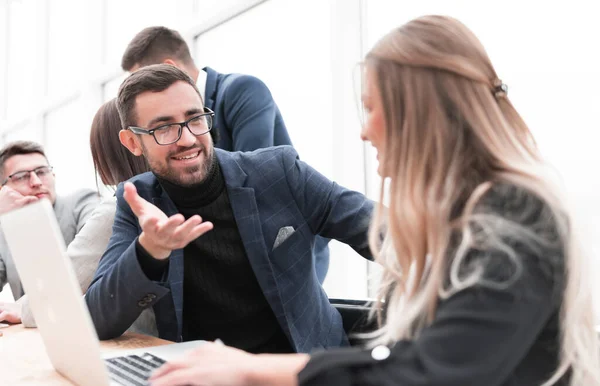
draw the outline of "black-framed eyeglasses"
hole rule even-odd
[[[39,179],[44,179],[49,177],[52,173],[53,167],[51,166],[42,166],[31,170],[19,171],[10,175],[3,181],[1,185],[5,185],[9,180],[14,184],[19,184],[28,183],[31,177],[32,172],[36,174]]]
[[[165,124],[150,130],[139,127],[131,126],[126,128],[136,134],[145,134],[153,136],[157,144],[162,145],[169,145],[175,143],[180,139],[183,132],[183,127],[186,127],[193,135],[198,136],[209,133],[212,128],[214,112],[208,108],[204,106],[204,114],[197,115],[184,122]]]

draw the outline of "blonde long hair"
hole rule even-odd
[[[574,236],[573,224],[542,159],[527,126],[510,102],[483,46],[469,29],[452,17],[428,16],[413,20],[383,37],[366,56],[365,67],[374,74],[381,97],[386,125],[386,145],[383,169],[391,178],[388,193],[382,180],[381,204],[389,193],[389,208],[378,207],[369,239],[376,259],[384,267],[375,307],[382,325],[372,336],[374,344],[389,343],[402,339],[412,339],[433,320],[438,301],[478,282],[476,274],[461,280],[456,273],[474,239],[473,224],[488,226],[491,220],[503,220],[493,213],[476,214],[474,209],[488,190],[499,182],[522,187],[541,199],[550,210],[563,248],[566,283],[562,286],[560,318],[560,366],[546,384],[553,384],[569,370],[572,385],[600,384],[599,352],[592,308],[591,289],[584,279],[583,255]],[[495,231],[520,237],[534,248],[543,240],[515,223],[505,221]],[[508,250],[518,267],[519,261],[511,246],[496,239],[496,247]],[[459,248],[451,248],[451,237],[457,230],[463,236]],[[450,288],[446,288],[448,271],[450,273]],[[386,230],[382,241],[381,228]],[[380,316],[385,307],[385,319]]]

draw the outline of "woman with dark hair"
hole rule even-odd
[[[93,120],[90,135],[90,146],[95,170],[104,185],[109,186],[115,186],[122,182],[127,180],[138,174],[146,172],[150,170],[146,162],[145,157],[138,157],[134,156],[120,143],[119,136],[121,125],[116,103],[116,99],[112,99],[101,106],[97,112]]]
[[[390,202],[386,211],[381,204],[371,228],[371,248],[383,271],[373,314],[378,316],[379,328],[371,334],[369,347],[339,349],[312,354],[254,355],[216,343],[206,343],[182,359],[165,364],[150,380],[153,386],[192,385],[442,385],[451,386],[474,385],[600,385],[600,360],[586,260],[578,241],[573,219],[548,171],[529,130],[509,100],[506,86],[500,81],[485,50],[474,34],[459,21],[442,15],[417,18],[385,35],[367,54],[364,65],[365,81],[362,98],[366,113],[361,137],[377,148],[382,188],[381,202]]]
[[[90,146],[95,170],[104,185],[113,187],[120,183],[149,170],[144,157],[135,157],[119,142],[119,134],[121,126],[116,104],[116,99],[112,99],[101,106],[93,119],[90,135]],[[83,294],[91,283],[99,261],[107,246],[112,232],[112,228],[116,207],[116,201],[114,197],[108,197],[97,207],[76,237],[68,246],[67,253],[71,260]],[[153,311],[149,309],[143,312],[130,329],[132,331],[157,336],[157,332]],[[28,304],[27,294],[18,301],[21,305],[20,318],[25,327],[36,327],[35,323]]]

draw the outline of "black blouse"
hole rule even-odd
[[[504,222],[492,221],[486,232],[478,232],[478,244],[469,251],[463,267],[465,272],[476,264],[483,263],[485,280],[493,285],[478,284],[439,301],[434,321],[413,340],[401,340],[390,346],[381,346],[371,349],[339,349],[313,354],[309,362],[299,375],[299,385],[395,385],[410,386],[425,385],[454,386],[477,385],[494,386],[539,385],[549,378],[557,368],[559,355],[559,313],[564,285],[564,250],[555,228],[556,224],[548,207],[538,198],[525,190],[506,185],[497,185],[490,190],[476,207],[475,213],[495,213],[504,220],[519,224],[538,238],[534,244],[521,242],[524,232],[510,233]],[[516,256],[510,256],[503,250],[489,246],[489,241],[496,236],[511,246]],[[566,375],[560,384],[566,384]]]

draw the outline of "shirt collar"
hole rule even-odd
[[[206,101],[205,98],[205,93],[207,77],[207,73],[203,70],[198,71],[198,77],[196,83],[198,89],[202,98],[204,105]]]

